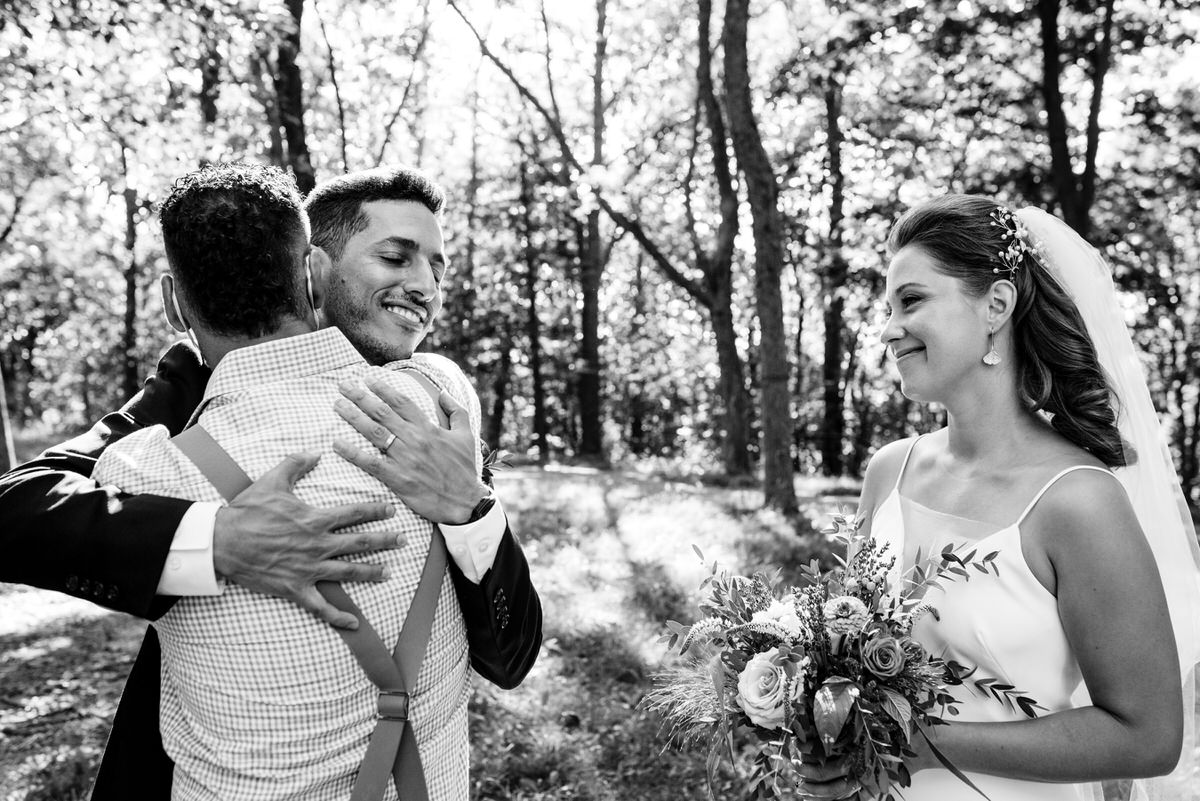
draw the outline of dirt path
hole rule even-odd
[[[32,788],[45,787],[43,798],[70,799],[87,790],[92,763],[97,760],[108,731],[117,698],[146,626],[143,622],[55,592],[0,584],[0,800],[23,801]]]

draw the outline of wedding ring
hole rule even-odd
[[[396,441],[397,437],[396,433],[390,433],[389,437],[380,450],[383,455],[386,455],[388,451],[392,444]]]

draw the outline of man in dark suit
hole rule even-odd
[[[291,486],[316,460],[294,456],[256,482],[226,508],[196,511],[202,504],[151,496],[125,496],[88,478],[98,455],[111,442],[140,427],[160,422],[175,433],[184,427],[202,394],[207,372],[187,345],[170,348],[141,394],[85,434],[0,477],[0,545],[5,552],[0,578],[67,592],[128,613],[155,620],[174,600],[164,594],[178,562],[195,561],[194,530],[207,528],[201,560],[211,559],[211,572],[246,587],[293,600],[334,625],[354,625],[315,592],[316,581],[380,580],[378,568],[345,562],[336,557],[392,546],[387,536],[340,536],[336,529],[388,516],[378,505],[358,504],[326,510],[311,508],[292,495]],[[344,414],[369,440],[401,435],[405,445],[365,455],[347,449],[343,455],[376,475],[418,513],[444,526],[500,520],[502,532],[489,547],[494,555],[472,581],[452,559],[450,571],[466,623],[471,663],[480,674],[502,687],[515,686],[531,668],[541,641],[541,609],[524,557],[489,489],[474,474],[474,438],[461,426],[449,430],[420,425],[412,410],[392,399],[395,409],[369,393],[353,398],[359,409]],[[308,203],[315,241],[334,258],[330,316],[368,358],[376,362],[405,357],[427,332],[427,325],[390,327],[395,311],[376,300],[405,242],[388,242],[395,254],[360,240],[381,207],[385,212],[395,187],[385,171],[343,177],[315,190]],[[172,767],[157,732],[159,645],[151,629],[132,669],[92,798],[168,797]]]

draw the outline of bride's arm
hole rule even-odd
[[[1093,471],[1080,471],[1064,477],[1044,496],[1023,528],[1024,550],[1044,549],[1057,581],[1056,594],[1062,623],[1092,700],[1092,706],[1045,715],[1038,719],[1007,723],[954,723],[936,728],[935,744],[959,769],[1030,780],[1069,782],[1162,775],[1172,769],[1180,756],[1183,726],[1180,671],[1172,626],[1154,557],[1126,496],[1113,478]],[[928,753],[922,753],[918,767],[938,767]]]
[[[886,498],[897,481],[902,464],[911,447],[913,439],[909,438],[892,442],[884,446],[872,456],[865,471],[857,514],[862,520],[859,532],[869,535],[872,519],[876,509]]]

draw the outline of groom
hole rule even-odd
[[[189,350],[170,350],[145,392],[120,414],[108,416],[93,432],[0,479],[0,540],[14,559],[5,560],[0,578],[49,586],[145,616],[161,615],[170,599],[152,600],[155,583],[160,590],[176,575],[175,562],[191,555],[179,522],[202,506],[153,496],[121,497],[78,478],[106,443],[141,425],[162,421],[176,431],[188,417],[203,381],[203,371],[188,361]],[[502,687],[515,685],[530,668],[540,641],[540,608],[523,557],[496,504],[490,513],[453,488],[479,484],[456,466],[475,444],[468,432],[410,428],[404,432],[411,442],[371,461],[373,471],[411,506],[432,520],[458,523],[478,510],[484,527],[499,514],[500,534],[475,536],[488,552],[483,561],[467,559],[463,571],[452,548],[451,574],[467,627],[472,666]],[[312,462],[295,461],[268,474],[230,506],[207,518],[212,534],[209,566],[252,588],[304,601],[316,578],[355,579],[376,578],[355,565],[326,557],[382,546],[380,538],[362,540],[350,548],[329,530],[380,516],[377,510],[358,503],[325,513],[300,503],[287,488]],[[394,197],[397,174],[382,171],[348,176],[318,189],[309,200],[315,241],[333,254],[330,315],[375,362],[408,355],[427,329],[397,331],[387,327],[397,312],[378,303],[379,292],[388,287],[388,260],[403,256],[403,236],[368,237],[381,221],[387,234],[389,211],[407,202]],[[95,793],[95,798],[165,796],[171,770],[157,743],[157,644],[151,636],[137,662],[117,717]],[[132,777],[147,775],[147,761],[158,765],[154,789]],[[383,417],[379,403],[368,396],[358,401],[375,416]],[[420,453],[428,470],[413,470],[412,454]],[[379,427],[360,417],[356,424],[369,432]],[[393,415],[388,425],[397,429],[409,424]],[[285,527],[306,529],[299,537]],[[332,564],[347,574],[331,575]]]

